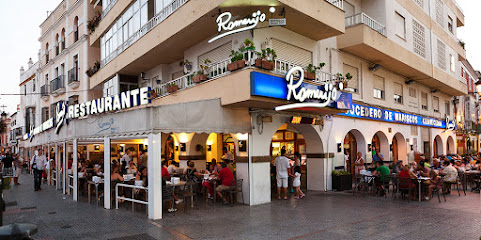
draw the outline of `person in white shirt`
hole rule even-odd
[[[232,162],[234,159],[232,153],[229,152],[226,147],[223,147],[223,156],[220,158],[224,160],[225,159],[229,160],[229,162]]]
[[[281,156],[279,156],[275,159],[273,165],[276,167],[277,191],[279,201],[281,198],[281,188],[285,189],[284,190],[284,199],[287,200],[287,196],[288,178],[289,176],[296,177],[294,176],[293,176],[290,170],[290,165],[289,161],[291,161],[284,155],[286,154],[286,150],[285,149],[281,149]]]
[[[129,147],[126,151],[126,152],[122,157],[120,161],[121,167],[122,165],[124,172],[129,166],[130,161],[132,161],[131,154],[132,156],[131,150]],[[125,160],[125,164],[124,166],[124,162]]]
[[[46,159],[44,155],[43,156],[43,151],[44,150],[40,149],[38,151],[38,155],[34,155],[30,163],[31,167],[31,172],[33,168],[34,176],[34,187],[35,191],[42,190],[41,187],[41,180],[42,176],[46,163]]]
[[[176,161],[172,160],[171,159],[169,166],[167,168],[168,171],[170,176],[173,176],[174,175],[176,171],[176,167],[174,163]]]

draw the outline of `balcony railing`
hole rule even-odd
[[[50,87],[51,93],[52,93],[60,89],[65,88],[64,74],[54,79],[50,82]]]
[[[41,95],[42,97],[47,96],[48,96],[49,92],[48,91],[48,85],[46,84],[42,86],[41,87]]]
[[[118,0],[112,0],[106,7],[102,12],[101,15],[101,19],[103,19],[106,14],[110,11],[117,1]]]
[[[345,18],[345,24],[346,28],[357,25],[362,24],[366,25],[372,29],[385,36],[386,36],[385,27],[385,26],[368,16],[368,15],[364,13],[361,13],[348,17]]]
[[[75,67],[75,68],[70,69],[68,72],[68,84],[70,84],[74,82],[78,82],[79,81],[78,76],[78,68]]]
[[[188,74],[163,84],[156,88],[154,90],[158,97],[166,96],[170,94],[169,89],[171,86],[175,86],[179,89],[176,90],[181,90],[193,87],[197,84],[193,80],[193,74]],[[209,81],[222,77],[231,73],[231,72],[227,70],[227,65],[231,63],[231,59],[227,59],[216,63],[210,64],[207,69],[207,74],[209,78],[208,82]],[[295,66],[300,66],[306,69],[306,66],[279,59],[274,59],[274,68],[272,72],[279,75],[285,75],[289,69]],[[304,80],[314,83],[319,84],[332,83],[338,80],[337,75],[317,70],[315,76],[316,76],[314,80]],[[253,68],[255,65],[255,60],[257,59],[257,55],[250,51],[246,54],[247,58],[246,63],[246,68]]]
[[[169,16],[178,9],[185,4],[189,0],[175,0],[171,3],[150,20],[131,36],[118,47],[114,50],[100,62],[100,67],[103,67],[115,58],[130,46],[156,26],[165,20]]]
[[[344,10],[343,5],[344,7],[344,1],[342,0],[325,0],[328,2],[342,10]]]

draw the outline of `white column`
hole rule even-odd
[[[63,177],[62,181],[63,189],[63,194],[67,194],[68,186],[68,180],[69,180],[67,168],[68,168],[68,166],[66,158],[66,144],[65,142],[62,144],[63,148],[63,153],[62,157],[63,161]]]
[[[110,157],[111,142],[109,137],[105,137],[104,140],[104,208],[109,209],[111,209],[111,193],[110,195],[111,189],[110,191],[111,184],[110,171],[111,173],[110,167],[111,167],[110,163],[111,155]]]
[[[61,173],[60,168],[61,170],[60,158],[58,154],[59,154],[58,148],[58,144],[55,144],[55,155],[56,173],[56,188],[57,190],[60,189],[60,182],[61,178],[60,177]]]
[[[150,133],[148,137],[148,152],[149,150],[148,159],[148,218],[153,220],[162,219],[162,185],[161,168],[162,170],[161,161],[161,134],[154,134]]]
[[[74,201],[78,201],[78,166],[78,156],[77,152],[78,146],[78,141],[79,140],[75,139],[73,141],[73,162],[72,166],[73,178],[73,199]]]
[[[52,168],[50,160],[51,156],[50,155],[50,148],[48,144],[47,145],[47,162],[49,162],[48,166],[50,167],[47,169],[48,179],[48,184],[49,186],[52,185]]]

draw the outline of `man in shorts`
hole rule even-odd
[[[286,150],[285,149],[281,149],[281,156],[278,156],[274,161],[274,166],[276,167],[276,171],[277,175],[276,174],[277,184],[277,191],[278,197],[277,199],[281,200],[281,188],[285,189],[284,190],[284,199],[287,200],[287,196],[288,178],[291,175],[289,159],[285,156],[286,152]]]

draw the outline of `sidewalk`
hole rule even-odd
[[[42,185],[43,191],[33,192],[33,176],[23,174],[20,179],[21,185],[4,191],[5,201],[11,204],[16,202],[16,206],[9,206],[4,213],[4,223],[27,222],[39,224],[39,232],[33,236],[37,239],[253,239],[478,239],[481,235],[481,206],[480,195],[467,192],[467,196],[458,197],[457,192],[447,197],[447,202],[438,203],[436,199],[426,202],[411,202],[368,196],[355,196],[351,194],[331,192],[326,193],[310,191],[304,200],[276,200],[271,203],[258,206],[231,206],[197,203],[194,209],[189,208],[185,214],[181,206],[175,215],[166,213],[163,219],[158,221],[149,221],[145,213],[122,210],[106,210],[93,204],[72,201],[70,196],[66,196],[52,187]]]

